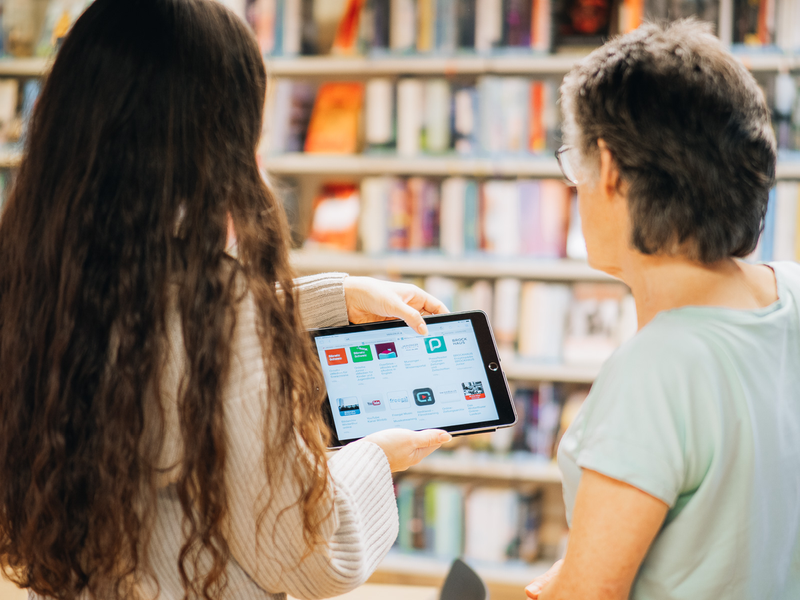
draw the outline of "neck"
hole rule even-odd
[[[755,268],[730,258],[710,264],[696,262],[684,257],[662,256],[649,256],[636,252],[630,252],[616,274],[630,287],[636,303],[638,322],[640,330],[660,312],[685,306],[717,306],[739,309],[753,309],[761,307],[769,299],[762,298],[749,282],[745,270]]]

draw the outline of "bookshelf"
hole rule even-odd
[[[388,583],[409,584],[409,580],[415,581],[417,585],[427,585],[440,586],[448,571],[452,561],[424,554],[405,554],[394,550],[389,553],[373,576],[368,580],[372,583]],[[468,561],[488,585],[491,599],[520,598],[520,592],[524,596],[523,588],[535,578],[545,573],[553,564],[549,561],[540,561],[532,564],[514,563],[499,565]]]
[[[567,259],[541,260],[520,258],[478,257],[461,259],[447,257],[437,254],[397,254],[373,257],[359,253],[327,252],[297,250],[291,254],[292,264],[299,273],[308,274],[330,271],[340,271],[355,275],[396,274],[421,276],[440,275],[457,278],[488,278],[511,277],[522,279],[557,281],[615,281],[609,275],[591,268],[585,262]]]
[[[46,72],[50,62],[50,58],[32,57],[30,58],[8,58],[0,59],[0,77],[37,77],[41,76]]]
[[[456,452],[451,454],[436,453],[427,458],[417,465],[409,469],[409,473],[424,475],[452,477],[464,477],[511,482],[546,484],[561,484],[561,473],[554,463],[527,458],[507,458],[489,454],[475,453],[460,454]]]
[[[268,73],[273,77],[295,77],[335,79],[345,77],[358,79],[379,76],[420,75],[480,75],[487,74],[510,75],[564,75],[582,58],[584,54],[548,54],[521,53],[516,54],[492,56],[472,55],[440,56],[392,56],[356,57],[352,58],[319,56],[288,58],[271,58],[267,60]],[[800,56],[780,53],[743,53],[735,55],[752,72],[771,72],[800,70]]]

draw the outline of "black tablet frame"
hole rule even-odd
[[[423,317],[427,324],[434,324],[467,320],[471,321],[498,415],[496,420],[440,427],[454,435],[462,435],[486,432],[512,426],[516,423],[517,417],[511,393],[504,373],[494,337],[486,315],[483,311],[467,311]],[[342,334],[408,327],[402,320],[392,320],[372,323],[315,329],[309,330],[317,358],[319,354],[315,338]],[[330,432],[331,448],[340,448],[361,438],[339,440],[334,423],[330,400],[326,393],[323,413]]]

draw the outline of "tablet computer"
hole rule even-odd
[[[425,317],[429,332],[423,337],[400,320],[311,330],[327,388],[326,417],[331,430],[332,447],[340,447],[378,431],[395,427],[417,430],[435,428],[445,430],[455,435],[488,431],[513,425],[516,421],[516,415],[506,379],[502,370],[493,334],[485,313],[476,311]]]

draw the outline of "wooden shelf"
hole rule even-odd
[[[338,271],[356,275],[390,274],[418,276],[437,275],[470,279],[510,277],[532,280],[565,281],[615,281],[612,277],[588,266],[585,262],[572,260],[547,260],[530,258],[476,257],[451,258],[436,254],[402,254],[379,256],[370,256],[358,253],[307,251],[294,251],[290,257],[297,272],[308,274],[330,271]]]
[[[407,576],[413,579],[420,578],[444,578],[449,570],[452,561],[433,556],[425,553],[402,553],[398,551],[392,550],[378,567],[376,573]],[[524,595],[523,588],[535,578],[543,574],[552,566],[552,562],[546,561],[541,561],[531,564],[515,562],[493,564],[467,560],[488,585],[497,584],[518,586],[520,592]]]
[[[516,358],[512,360],[503,361],[503,370],[508,380],[525,381],[542,381],[587,384],[593,383],[599,373],[601,365],[579,365],[551,364],[531,362]]]
[[[482,74],[527,75],[564,75],[585,55],[579,54],[514,54],[490,56],[465,54],[453,56],[397,56],[393,55],[366,57],[307,56],[290,58],[272,58],[267,60],[268,73],[275,77],[300,77],[334,79],[347,78],[361,79],[377,76],[422,75],[478,75]],[[751,71],[770,72],[800,70],[800,57],[775,53],[735,53],[736,57]]]
[[[0,150],[0,168],[13,168],[20,164],[22,154],[18,151],[4,150]]]
[[[554,463],[541,460],[507,457],[498,457],[486,454],[469,452],[466,456],[458,453],[452,454],[436,453],[408,470],[409,473],[436,476],[465,477],[472,479],[485,479],[531,483],[561,483],[561,474],[558,468]]]
[[[31,57],[29,58],[6,58],[0,59],[0,77],[38,77],[44,75],[49,67],[51,58]]]
[[[334,175],[358,177],[365,176],[396,175],[491,177],[563,178],[556,160],[548,155],[541,157],[513,157],[479,158],[452,156],[428,156],[400,157],[393,155],[335,155],[291,153],[279,155],[265,156],[266,170],[275,175]],[[777,179],[800,179],[800,158],[790,158],[777,161]]]
[[[523,176],[561,179],[562,175],[556,160],[549,154],[544,157],[515,157],[477,158],[454,156],[428,156],[400,157],[393,155],[335,155],[292,153],[282,155],[264,156],[266,170],[274,174],[385,175],[410,175],[451,176],[460,175],[478,177]]]

